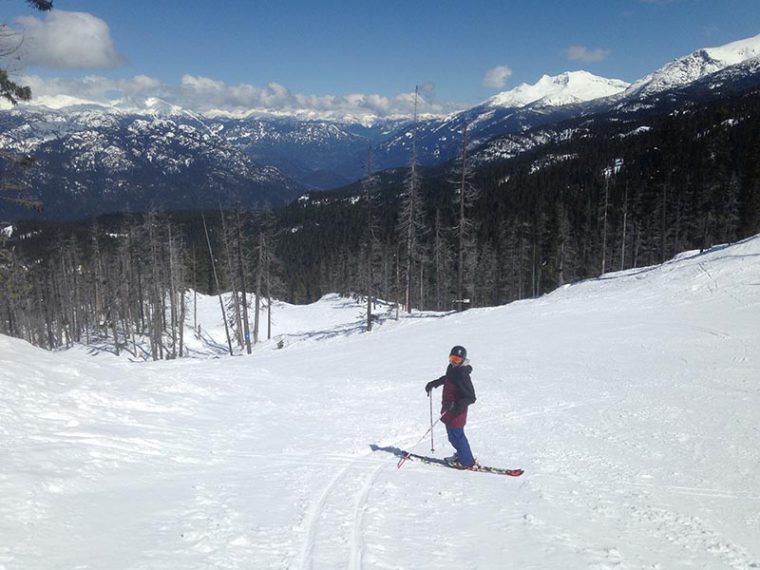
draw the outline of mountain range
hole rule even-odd
[[[408,118],[345,120],[300,118],[267,114],[238,117],[202,115],[152,97],[135,106],[104,105],[74,100],[42,101],[0,111],[0,149],[33,155],[37,165],[28,172],[28,182],[45,205],[48,218],[79,218],[112,211],[139,211],[152,207],[178,209],[240,205],[246,209],[267,203],[276,206],[289,202],[308,189],[327,189],[348,184],[364,176],[370,147],[373,167],[378,170],[408,166],[410,160],[412,140],[416,140],[418,162],[428,168],[449,162],[460,154],[466,125],[468,146],[480,162],[507,159],[563,136],[562,122],[585,117],[612,120],[616,117],[665,113],[706,99],[714,99],[760,85],[760,35],[719,47],[701,49],[668,64],[632,84],[579,71],[541,77],[534,85],[523,84],[495,96],[474,107],[443,117],[426,117],[414,123]],[[23,215],[19,210],[2,213],[5,218]]]

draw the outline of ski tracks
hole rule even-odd
[[[382,471],[391,465],[386,461],[372,462],[372,468],[367,471],[369,452],[356,457],[341,468],[324,489],[319,497],[306,514],[306,534],[301,552],[300,569],[305,570],[327,568],[341,568],[358,569],[362,567],[362,557],[365,549],[364,538],[364,516],[373,486]]]
[[[362,557],[364,548],[363,533],[364,524],[363,521],[370,492],[381,471],[388,466],[383,463],[376,468],[366,480],[365,484],[357,498],[358,499],[355,503],[354,514],[353,536],[351,544],[351,554],[349,568],[359,570],[362,566]]]

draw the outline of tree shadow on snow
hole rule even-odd
[[[330,329],[284,334],[278,336],[289,339],[290,344],[301,341],[310,340],[320,341],[337,337],[350,336],[367,332],[366,321],[363,316],[360,320],[336,326]],[[423,314],[405,314],[398,320],[405,319],[420,319],[443,318],[454,313],[432,314],[427,313]],[[376,319],[373,319],[373,326],[379,326],[389,321],[397,320],[389,314],[378,314]]]

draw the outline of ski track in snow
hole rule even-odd
[[[361,559],[363,547],[363,538],[362,529],[364,512],[372,486],[382,470],[388,469],[389,463],[380,463],[367,474],[363,464],[358,461],[353,461],[342,468],[327,486],[316,503],[311,509],[307,517],[307,531],[301,558],[301,569],[308,570],[315,568],[361,568]],[[321,545],[337,541],[341,544],[336,549],[348,551],[348,561],[343,564],[339,563],[346,556],[342,551],[336,559],[320,560],[318,549],[315,554],[315,548],[321,535]],[[327,552],[335,558],[335,552]],[[358,491],[353,489],[360,483]],[[353,501],[349,496],[353,492]]]
[[[451,315],[417,314],[399,321],[386,320],[370,335],[360,334],[361,306],[333,296],[308,307],[276,306],[277,338],[256,347],[253,357],[225,359],[194,338],[194,360],[136,364],[100,352],[96,358],[84,351],[50,354],[0,336],[0,570],[55,569],[266,569],[519,568],[526,570],[760,569],[760,453],[757,449],[760,363],[760,237],[702,254],[687,253],[660,267],[628,271],[560,289],[555,294],[502,307]],[[449,346],[462,343],[470,349],[478,398],[466,429],[475,453],[484,464],[527,469],[520,479],[453,471],[408,461],[400,470],[392,450],[415,444],[429,426],[429,408],[422,386],[442,373]],[[214,297],[199,311],[206,339],[216,346],[223,335]],[[442,427],[435,432],[437,458],[451,453]],[[410,449],[428,454],[429,439]]]
[[[307,530],[302,557],[302,569],[309,570],[314,566],[314,549],[316,541],[317,532],[321,526],[326,526],[319,520],[330,515],[327,511],[327,504],[329,499],[333,498],[335,489],[355,464],[351,463],[340,469],[337,474],[327,486],[308,515]],[[336,501],[345,503],[346,497],[334,497]],[[335,525],[339,531],[339,523]],[[324,534],[330,534],[328,531]]]

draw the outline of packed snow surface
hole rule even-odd
[[[562,569],[759,569],[760,565],[760,236],[732,246],[684,254],[661,266],[627,271],[568,286],[542,298],[458,314],[415,313],[396,321],[386,316],[371,334],[361,332],[361,306],[332,295],[309,307],[280,305],[273,308],[274,338],[257,346],[252,356],[222,357],[223,351],[171,362],[139,363],[113,357],[94,358],[82,350],[50,354],[13,339],[0,336],[0,569],[28,569],[481,568]],[[468,347],[478,401],[471,407],[467,433],[481,463],[527,470],[521,478],[458,471],[409,461],[397,470],[397,447],[430,454],[431,440],[422,437],[431,419],[423,384],[443,373],[449,348],[457,343]],[[205,338],[224,345],[211,297],[198,312]],[[435,457],[451,454],[442,429],[435,429]]]

